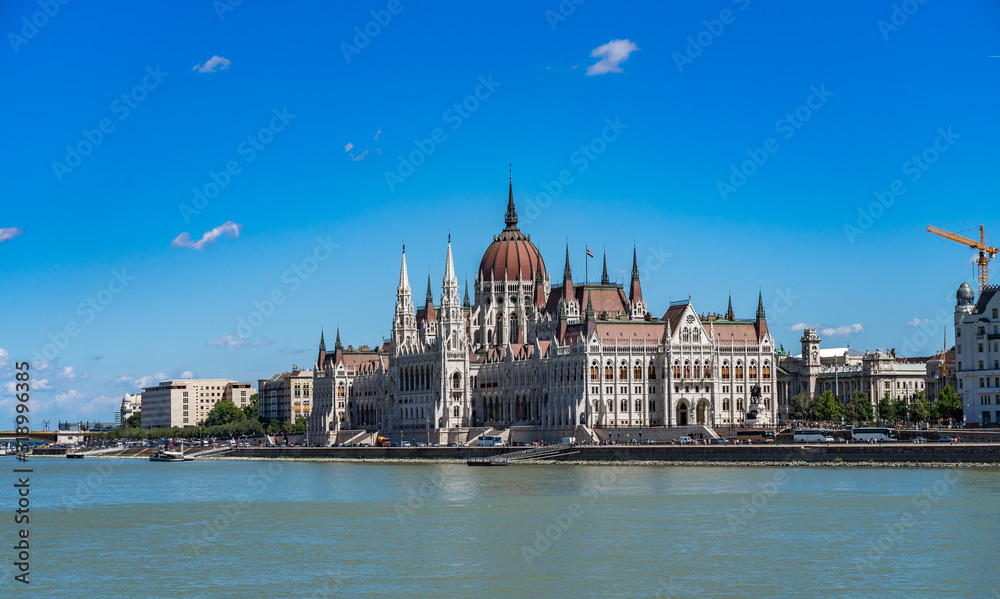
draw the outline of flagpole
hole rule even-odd
[[[585,247],[585,279],[584,284],[586,285],[589,280],[589,248]]]

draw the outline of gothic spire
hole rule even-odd
[[[606,249],[603,256],[603,266],[602,279],[601,281],[602,285],[609,285],[610,283],[608,274],[607,270],[606,257]]]
[[[335,345],[335,349],[342,349],[342,346],[340,336],[339,327],[338,325],[337,329]]]
[[[509,188],[509,199],[507,207],[507,211],[505,217],[505,223],[508,229],[516,229],[518,220],[513,198],[512,185],[512,175],[510,175]]]
[[[735,320],[735,317],[732,306],[731,294],[730,292],[728,304],[728,308],[726,314],[726,320],[733,321]]]
[[[428,268],[427,294],[426,292],[426,303],[428,306],[433,304],[433,296],[431,284],[431,278],[430,273]]]
[[[447,249],[446,265],[443,283],[442,303],[442,307],[447,306],[457,307],[459,303],[457,280],[455,275],[451,245],[450,234],[449,235]]]
[[[326,350],[324,335],[324,333],[322,329],[321,330],[321,338],[319,347],[319,351],[321,352],[325,352]]]
[[[757,320],[763,320],[765,317],[765,312],[762,300],[762,293],[759,289],[758,307],[756,316]]]
[[[465,290],[463,303],[463,307],[467,308],[471,307],[470,298],[468,288],[468,282],[466,277],[465,284]]]
[[[569,255],[568,243],[567,241],[566,248],[565,262],[564,275],[564,280],[571,280],[572,278]]]
[[[595,312],[591,300],[591,296],[588,292],[588,301],[586,311],[586,320],[590,321],[595,319]]]
[[[637,258],[635,246],[633,248],[633,262],[629,295],[629,302],[634,305],[642,301],[642,296],[639,273],[637,265]]]
[[[404,242],[402,254],[399,285],[398,291],[401,293],[405,293],[409,292],[408,271],[405,256],[405,244]]]

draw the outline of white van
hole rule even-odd
[[[576,444],[576,438],[574,437],[565,437],[563,438],[562,438],[560,443],[563,444]]]

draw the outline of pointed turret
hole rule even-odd
[[[465,287],[463,305],[464,308],[470,308],[471,306],[469,293],[468,288],[468,282],[466,277],[465,283]]]
[[[321,328],[321,338],[319,346],[318,356],[317,361],[317,369],[324,369],[324,364],[326,360],[326,350],[324,334],[323,330]]]
[[[431,284],[431,279],[429,269],[428,270],[428,274],[427,291],[425,299],[425,304],[423,312],[424,314],[424,324],[436,321],[436,316],[433,304],[433,296]]]
[[[335,349],[340,350],[344,349],[343,348],[341,342],[339,327],[340,326],[338,326],[336,334],[335,347]]]
[[[540,310],[544,308],[547,300],[545,292],[545,283],[543,274],[541,269],[538,269],[536,273],[534,284],[535,284],[533,302],[536,308]]]
[[[762,299],[762,294],[759,290],[758,304],[755,327],[759,342],[764,339],[764,337],[768,335],[768,329],[765,318],[765,312]]]
[[[431,278],[429,270],[428,271],[427,290],[425,299],[426,301],[425,307],[433,304],[433,296],[431,282]]]
[[[733,310],[731,296],[730,292],[728,304],[728,308],[725,316],[726,320],[733,321],[735,320],[735,316]]]
[[[568,242],[566,246],[565,265],[564,269],[563,290],[563,299],[568,303],[573,296],[573,292],[572,275],[570,265]]]
[[[412,295],[408,277],[407,265],[405,255],[405,245],[404,243],[401,260],[400,275],[393,327],[393,338],[397,348],[404,346],[408,341],[413,342],[416,338],[416,331],[415,310],[412,299]]]
[[[442,294],[442,308],[457,308],[460,304],[458,293],[457,279],[455,275],[450,237],[449,233],[447,249],[445,273],[443,281]]]
[[[636,250],[634,246],[633,251],[633,261],[631,277],[631,283],[629,295],[629,301],[634,306],[643,302],[641,290],[639,271],[637,265],[637,259]]]
[[[603,269],[601,283],[603,285],[609,285],[610,283],[608,274],[607,270],[606,255],[606,249],[603,256]]]

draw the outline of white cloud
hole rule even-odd
[[[0,368],[5,368],[9,366],[10,362],[10,354],[4,349],[0,347]]]
[[[920,326],[922,324],[927,324],[930,320],[927,318],[920,319],[919,317],[916,317],[911,320],[906,322],[907,326],[914,327]]]
[[[157,373],[139,378],[135,378],[127,374],[121,376],[115,379],[111,382],[111,386],[135,389],[140,390],[145,387],[151,386],[155,384],[170,379],[164,372],[157,372]]]
[[[6,242],[19,236],[23,234],[23,230],[17,227],[5,227],[0,229],[0,243]]]
[[[345,152],[349,152],[354,146],[353,143],[349,142],[345,145],[344,150]]]
[[[273,345],[276,341],[263,338],[258,338],[248,342],[244,337],[227,333],[216,340],[207,342],[209,346],[220,348],[254,347],[266,345]]]
[[[304,353],[304,349],[300,349],[290,348],[286,347],[281,349],[276,353],[285,354],[299,354]]]
[[[232,221],[231,220],[204,233],[201,239],[196,242],[192,242],[190,236],[186,231],[176,237],[171,244],[174,247],[185,247],[194,249],[199,251],[207,247],[213,246],[216,239],[223,236],[235,239],[239,237],[241,231],[243,226]]]
[[[179,378],[185,379],[189,379],[194,378],[194,374],[191,370],[186,370],[181,373]]]
[[[627,60],[632,52],[640,49],[628,39],[623,40],[614,40],[595,49],[591,53],[591,57],[600,58],[598,62],[588,67],[586,74],[588,76],[605,74],[611,72],[623,72],[619,65]]]
[[[202,65],[195,64],[192,70],[201,73],[208,73],[215,72],[218,70],[226,70],[230,64],[230,60],[216,55],[214,55]]]
[[[979,257],[978,252],[973,252],[970,256],[966,264],[968,265],[975,264],[978,262]]]
[[[791,326],[787,328],[787,332],[801,332],[807,328],[817,328],[821,325],[815,324],[811,325],[805,322],[801,322]]]
[[[87,373],[76,373],[73,366],[64,366],[58,375],[58,378],[69,380],[84,380],[90,377]]]
[[[852,334],[858,334],[863,332],[864,330],[863,326],[859,323],[835,327],[829,327],[821,329],[820,334],[827,337],[846,337]]]
[[[375,134],[374,136],[374,140],[377,141],[379,136],[381,133],[381,129],[379,128]]]
[[[57,363],[58,359],[53,360],[44,360],[36,361],[32,363],[32,367],[37,371],[44,371],[53,370],[58,367]]]
[[[353,161],[358,161],[363,160],[366,156],[368,154],[369,150],[365,150],[365,151],[361,153],[362,154],[356,156],[352,153],[351,152],[351,157]]]

